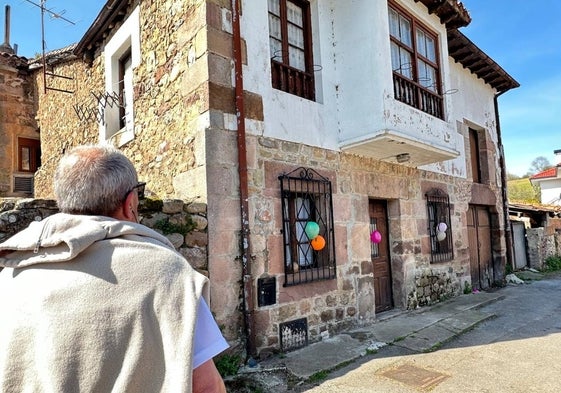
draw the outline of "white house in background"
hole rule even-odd
[[[556,164],[554,167],[547,169],[532,176],[530,180],[532,184],[540,186],[541,190],[541,203],[553,205],[561,205],[561,149],[559,149],[554,151],[556,159]]]

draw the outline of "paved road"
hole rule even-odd
[[[520,393],[524,392],[561,393],[561,275],[556,275],[539,281],[498,289],[506,298],[481,309],[496,314],[496,318],[484,322],[471,331],[451,341],[435,352],[420,354],[414,354],[396,346],[384,347],[379,353],[331,374],[329,379],[314,387],[300,390],[311,393],[338,392],[346,393],[381,392],[388,393],[429,391],[435,393],[451,392],[458,393]]]

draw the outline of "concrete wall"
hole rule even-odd
[[[543,180],[539,183],[541,191],[541,202],[545,204],[561,205],[561,179],[552,179],[548,180]]]

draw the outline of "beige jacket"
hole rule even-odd
[[[208,296],[207,278],[194,271],[165,237],[140,224],[119,221],[108,217],[79,216],[59,213],[29,227],[0,245],[3,256],[0,260],[0,266],[5,267],[0,274],[0,392],[191,392],[192,362],[192,342],[194,334],[198,298]]]

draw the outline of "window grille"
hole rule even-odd
[[[441,262],[448,261],[453,259],[453,244],[450,214],[451,209],[448,195],[438,189],[433,189],[425,195],[427,200],[428,218],[428,229],[430,238],[431,254],[431,262]]]
[[[281,351],[286,352],[308,346],[308,324],[306,318],[296,320],[279,324],[279,331]]]
[[[301,167],[289,173],[279,176],[281,192],[283,226],[282,231],[283,235],[285,286],[289,286],[314,281],[332,279],[336,277],[336,269],[331,182],[313,170]],[[316,230],[310,230],[310,226],[314,226]]]
[[[33,176],[14,176],[13,191],[16,192],[22,192],[27,194],[32,195],[34,191],[34,180]]]
[[[377,243],[373,241],[370,242],[371,246],[371,258],[378,258],[380,255],[379,243]],[[370,233],[372,233],[378,229],[377,224],[377,218],[371,217],[370,220]]]

